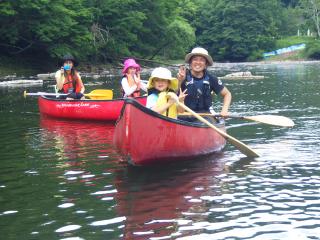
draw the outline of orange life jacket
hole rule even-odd
[[[76,73],[74,76],[71,74],[67,74],[67,76],[65,78],[63,86],[63,91],[64,93],[68,93],[68,90],[71,88],[75,89],[73,91],[73,92],[80,93],[81,89],[80,79],[78,77]]]

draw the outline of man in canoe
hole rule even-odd
[[[56,83],[57,88],[59,93],[61,93],[68,94],[66,98],[67,100],[80,99],[84,99],[84,93],[85,89],[79,73],[78,72],[75,68],[78,64],[78,63],[74,58],[72,55],[68,54],[63,57],[63,58],[61,62],[61,69],[57,71],[55,75]]]
[[[209,74],[206,67],[213,65],[213,61],[211,57],[206,49],[200,47],[196,47],[189,53],[185,57],[185,62],[189,64],[190,70],[185,68],[184,66],[181,66],[178,73],[178,79],[181,86],[182,91],[186,91],[184,90],[187,89],[187,95],[185,99],[185,104],[194,111],[200,113],[210,112],[210,108],[212,107],[213,98],[212,93],[213,92],[218,95],[219,93],[223,99],[223,105],[220,114],[223,116],[227,116],[232,97],[231,93],[216,76]]]

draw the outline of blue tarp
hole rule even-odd
[[[263,57],[265,58],[277,55],[279,55],[292,52],[299,50],[301,50],[305,48],[306,46],[307,45],[303,43],[301,44],[293,45],[289,47],[286,48],[282,48],[271,52],[263,53]]]

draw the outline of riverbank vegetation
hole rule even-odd
[[[119,62],[126,57],[132,56],[142,59],[158,59],[162,60],[175,59],[181,59],[193,46],[200,45],[208,49],[216,61],[253,61],[261,59],[263,52],[271,51],[281,47],[286,47],[301,41],[307,44],[307,48],[303,57],[320,58],[320,45],[319,41],[320,25],[317,12],[320,7],[320,0],[261,0],[257,1],[247,0],[238,1],[234,0],[125,0],[121,1],[115,0],[21,0],[10,1],[6,0],[0,2],[0,53],[1,59],[19,60],[27,66],[38,61],[47,63],[43,68],[56,65],[58,59],[67,52],[73,54],[84,63],[93,64],[101,64]]]

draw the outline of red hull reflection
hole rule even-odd
[[[114,128],[114,124],[99,123],[97,122],[89,123],[81,121],[66,121],[49,118],[42,116],[40,120],[40,126],[45,130],[42,135],[43,137],[43,145],[47,142],[53,143],[58,153],[58,157],[69,160],[81,161],[91,157],[94,155],[99,156],[109,156],[117,153],[113,150],[112,143]]]
[[[179,227],[185,224],[191,226],[194,222],[207,220],[210,206],[206,206],[206,202],[201,200],[201,196],[215,196],[220,189],[214,186],[220,183],[218,179],[213,177],[224,173],[224,164],[217,159],[217,155],[211,157],[207,157],[196,162],[188,162],[178,165],[174,165],[162,166],[154,168],[143,168],[139,169],[130,167],[125,171],[116,173],[117,177],[115,183],[117,191],[116,197],[117,203],[118,216],[125,216],[126,220],[124,224],[123,239],[135,239],[140,240],[154,238],[172,239],[175,234],[179,232]],[[188,231],[184,231],[180,236],[188,235]]]

